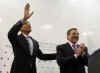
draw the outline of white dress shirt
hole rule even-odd
[[[78,43],[74,44],[69,41],[68,42],[72,48],[72,50],[74,50],[78,48],[78,44],[76,44]],[[75,48],[72,46],[75,45]]]

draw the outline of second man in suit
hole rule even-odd
[[[86,46],[83,44],[78,44],[79,37],[79,33],[77,29],[78,28],[72,28],[68,30],[67,35],[68,42],[64,44],[60,45],[57,46],[57,62],[60,68],[60,73],[85,73],[85,66],[88,66],[88,54]]]

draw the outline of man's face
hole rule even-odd
[[[79,32],[76,30],[72,30],[68,36],[67,37],[69,41],[75,44],[75,42],[76,44],[79,39]]]
[[[31,26],[29,22],[27,22],[22,26],[21,31],[22,32],[29,34],[31,31]]]

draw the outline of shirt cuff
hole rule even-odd
[[[22,19],[20,21],[23,25],[25,21]]]
[[[78,57],[75,53],[74,56],[76,59]]]

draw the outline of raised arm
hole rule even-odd
[[[28,20],[33,14],[33,12],[31,13],[29,13],[29,9],[30,7],[29,3],[25,5],[24,11],[24,15],[23,19],[19,21],[12,27],[8,33],[8,38],[12,41],[17,39],[17,35],[21,28],[24,24],[24,22]]]

